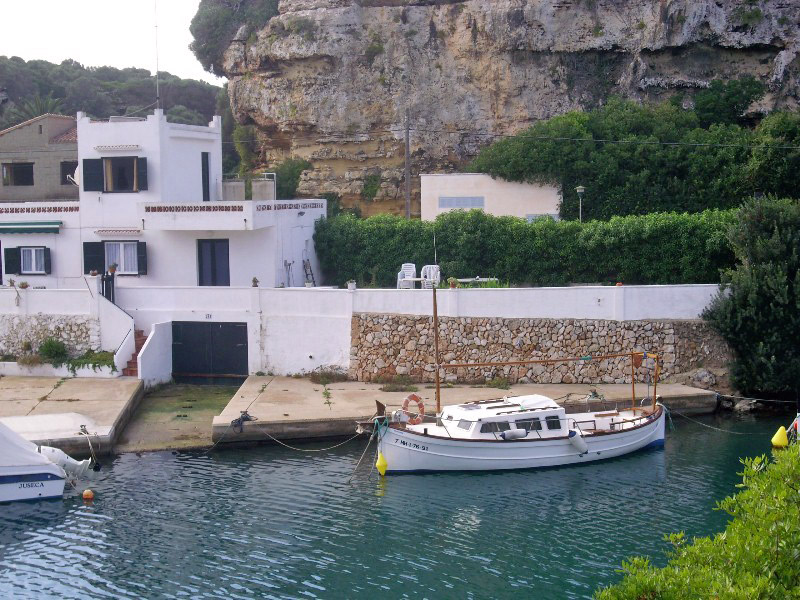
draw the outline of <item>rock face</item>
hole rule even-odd
[[[291,154],[309,159],[315,168],[305,174],[299,191],[305,196],[338,191],[348,205],[360,200],[366,176],[381,176],[376,201],[360,203],[365,213],[399,210],[403,204],[404,131],[406,110],[410,113],[412,173],[454,170],[472,157],[496,135],[515,134],[534,122],[572,109],[596,106],[611,94],[653,100],[706,87],[712,79],[752,75],[769,85],[761,108],[796,107],[800,96],[800,69],[797,61],[800,0],[397,0],[281,0],[279,13],[259,32],[242,27],[226,53],[224,62],[234,112],[239,121],[257,124],[264,148],[262,159],[272,162]]]
[[[646,351],[660,353],[660,380],[696,368],[700,365],[721,367],[730,360],[730,352],[726,344],[702,321],[628,321],[556,319],[457,318],[442,317],[439,321],[439,345],[442,364],[461,364],[481,362],[503,362]],[[435,367],[432,317],[361,313],[353,316],[351,326],[351,354],[349,378],[360,381],[380,381],[401,375],[428,382],[435,380]],[[626,356],[599,361],[536,365],[522,367],[464,368],[442,371],[441,376],[445,381],[480,382],[496,377],[507,377],[511,383],[631,383],[631,359]],[[652,360],[646,367],[637,369],[637,381],[645,381],[652,373]]]

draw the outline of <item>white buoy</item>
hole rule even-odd
[[[527,437],[527,430],[519,428],[514,428],[500,433],[500,437],[504,440],[508,440],[521,439]]]
[[[569,440],[572,445],[578,450],[579,454],[585,454],[588,450],[588,446],[582,435],[579,431],[573,430],[569,430]]]

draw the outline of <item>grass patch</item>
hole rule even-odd
[[[511,386],[508,378],[502,377],[495,377],[485,382],[484,387],[506,390],[510,389]]]
[[[348,376],[343,370],[334,368],[329,368],[325,369],[320,369],[316,370],[310,374],[309,378],[311,382],[325,386],[329,385],[331,383],[335,383],[348,381]]]
[[[141,416],[159,416],[181,414],[185,414],[188,406],[194,413],[210,413],[215,416],[226,406],[238,389],[238,386],[208,386],[185,384],[170,384],[151,391],[147,392],[139,412]]]
[[[418,391],[418,387],[414,385],[410,378],[405,375],[399,375],[392,378],[384,378],[377,383],[384,383],[379,389],[384,392],[414,392]]]

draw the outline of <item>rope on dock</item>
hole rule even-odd
[[[289,449],[302,452],[312,453],[328,451],[344,445],[362,435],[365,432],[360,432],[340,443],[326,448],[316,449],[304,449],[291,446],[272,436],[266,432],[261,432],[273,441]]]
[[[747,400],[751,402],[782,403],[789,404],[796,404],[796,401],[792,400],[767,399],[761,398],[756,398],[717,393],[717,397],[725,398],[743,400]]]
[[[257,420],[257,418],[248,415],[248,419],[243,418],[248,412],[251,407],[266,389],[274,380],[274,377],[265,384],[263,384],[258,394],[253,399],[244,411],[241,411],[241,416],[236,419],[232,420],[217,442],[215,443],[201,455],[205,456],[215,449],[217,445],[223,441],[231,429],[236,427],[237,423],[240,428],[244,420]],[[244,429],[242,428],[239,433]]]

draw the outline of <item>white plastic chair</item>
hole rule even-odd
[[[422,286],[423,289],[431,289],[434,287],[439,287],[441,279],[440,267],[437,265],[426,265],[421,268]]]
[[[397,276],[397,289],[414,289],[415,285],[415,281],[409,281],[408,278],[416,278],[416,265],[413,263],[404,263],[401,267],[401,269]]]

